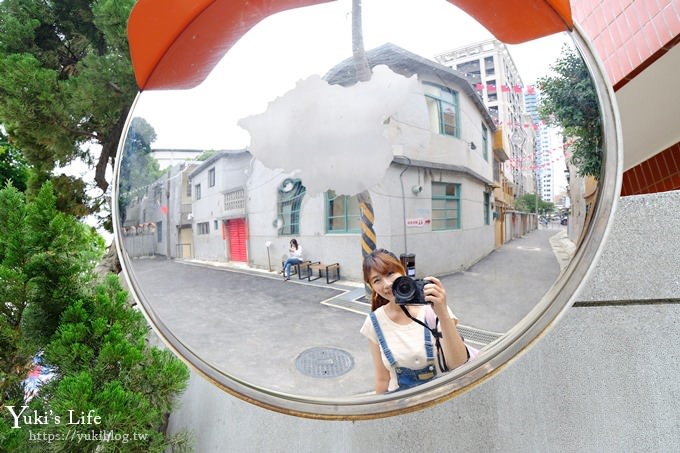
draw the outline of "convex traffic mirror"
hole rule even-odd
[[[362,36],[369,77],[358,72],[353,43],[353,2],[209,2],[188,11],[156,11],[162,2],[139,1],[130,19],[130,41],[140,93],[131,112],[118,154],[114,200],[115,239],[129,283],[144,312],[165,343],[215,384],[246,401],[289,414],[325,418],[371,418],[412,410],[452,397],[499,370],[545,331],[568,306],[598,254],[612,213],[618,185],[620,139],[612,93],[587,41],[571,22],[567,1],[559,14],[538,0],[531,7],[495,12],[467,1],[362,1]],[[481,354],[464,365],[414,389],[387,395],[374,395],[372,362],[366,339],[358,332],[371,307],[361,268],[363,254],[378,246],[393,251],[413,277],[436,276],[443,281],[462,336]],[[579,166],[579,138],[558,125],[558,113],[545,112],[552,94],[544,80],[560,76],[551,65],[568,54],[580,56],[593,91],[600,131],[597,144],[602,172],[585,176]],[[303,249],[303,262],[286,281],[281,273],[291,239],[296,239]],[[524,25],[536,22],[547,30]]]

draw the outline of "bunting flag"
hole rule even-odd
[[[556,163],[561,161],[565,161],[571,157],[571,152],[566,152],[555,155],[553,158],[547,160],[544,158],[540,160],[540,163],[536,163],[536,155],[530,154],[517,158],[508,159],[505,163],[512,169],[522,171],[532,171],[541,170],[550,167]],[[547,153],[541,153],[544,155]]]
[[[511,93],[511,92],[519,94],[524,93],[528,95],[536,95],[536,89],[534,85],[528,85],[525,87],[517,84],[512,86],[505,84],[500,85],[501,93]],[[475,83],[473,86],[476,91],[481,92],[485,90],[489,93],[496,93],[498,89],[497,85],[491,84]]]
[[[530,123],[526,122],[520,123],[521,122],[501,121],[496,121],[496,126],[505,126],[509,128],[521,128],[528,129],[530,128],[536,130],[541,127],[546,126],[550,126],[550,122],[540,119],[542,120],[533,121]]]

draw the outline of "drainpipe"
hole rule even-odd
[[[403,231],[404,237],[404,254],[408,254],[407,238],[406,215],[405,196],[404,183],[402,178],[405,171],[409,169],[411,164],[410,158],[403,156],[408,162],[405,167],[401,172],[399,176],[401,188],[402,198]]]

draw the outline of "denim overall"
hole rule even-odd
[[[408,368],[396,366],[396,362],[387,344],[375,314],[371,311],[370,317],[381,348],[390,365],[395,369],[399,387],[394,391],[407,389],[426,382],[434,378],[436,374],[431,336],[429,329],[424,329],[424,338],[428,365],[424,368],[415,370]]]

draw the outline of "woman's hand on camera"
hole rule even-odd
[[[434,311],[440,318],[448,317],[448,311],[446,291],[440,280],[435,277],[428,277],[424,279],[431,283],[426,284],[423,289],[426,301],[431,303]]]

